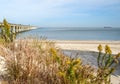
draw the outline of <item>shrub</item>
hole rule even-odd
[[[1,30],[1,37],[4,41],[5,39],[5,42],[13,42],[15,35],[14,33],[10,31],[11,29],[9,28],[11,28],[9,23],[8,23],[6,19],[4,19],[3,22],[4,25]]]
[[[105,52],[103,55],[102,51],[103,49],[102,50],[102,45],[99,45],[98,48],[99,52],[98,59],[97,58],[98,65],[97,76],[96,81],[98,81],[98,83],[102,83],[102,82],[106,84],[110,84],[111,79],[110,78],[112,72],[113,74],[113,72],[116,68],[118,64],[119,61],[118,60],[119,56],[120,58],[120,53],[118,53],[118,54],[114,56],[112,55],[112,51],[108,45],[105,46]]]

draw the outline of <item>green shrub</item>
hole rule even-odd
[[[4,41],[5,39],[5,42],[13,42],[14,38],[15,38],[15,34],[9,30],[12,30],[9,28],[11,28],[9,23],[8,23],[6,19],[4,19],[3,22],[4,25],[1,30],[1,37]]]
[[[98,81],[98,83],[102,83],[102,82],[106,84],[110,84],[111,78],[110,80],[111,74],[112,73],[114,73],[112,72],[116,69],[116,65],[117,66],[119,61],[118,60],[119,56],[120,58],[120,53],[119,53],[115,56],[112,55],[112,51],[108,45],[105,46],[105,53],[103,54],[102,52],[103,48],[102,50],[102,45],[99,45],[98,47],[99,53],[97,61],[98,63],[97,79],[96,81]]]

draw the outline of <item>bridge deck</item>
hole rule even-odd
[[[16,24],[8,23],[10,24],[10,28],[11,32],[17,33],[20,32],[29,30],[37,28],[38,27],[28,25]],[[0,28],[4,27],[4,24],[0,22]]]

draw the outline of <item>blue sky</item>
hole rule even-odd
[[[49,27],[47,26],[54,27],[101,27],[105,26],[120,27],[120,0],[0,0],[0,21],[2,21],[4,17],[5,18],[10,22],[12,23],[38,25],[36,26]]]

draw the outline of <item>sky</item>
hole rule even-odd
[[[116,27],[120,27],[120,0],[0,0],[0,22],[2,22],[4,18],[6,18],[8,22],[12,23],[21,24],[28,24],[43,27],[102,27],[107,26]]]

